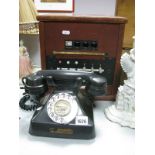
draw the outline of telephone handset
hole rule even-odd
[[[97,75],[91,72],[80,71],[62,70],[42,70],[35,73],[25,77],[22,80],[24,87],[26,95],[20,100],[20,107],[27,110],[36,109],[30,123],[29,133],[33,135],[42,136],[64,138],[90,139],[95,137],[94,121],[93,114],[93,98],[96,96],[100,96],[106,94],[106,88],[107,84],[106,80],[103,76]],[[34,103],[31,105],[26,105],[25,103],[29,99]],[[81,90],[81,87],[85,88]]]

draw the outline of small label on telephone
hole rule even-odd
[[[88,125],[88,117],[86,116],[76,116],[76,120],[75,121],[76,125]]]

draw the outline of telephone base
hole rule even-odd
[[[29,94],[32,98],[36,99],[33,101],[34,105],[37,100],[37,107],[31,120],[29,131],[30,134],[38,136],[51,137],[62,138],[85,139],[90,139],[95,138],[95,131],[93,113],[93,107],[94,97],[102,95],[106,93],[107,83],[106,79],[100,75],[98,75],[92,72],[78,71],[54,70],[43,70],[22,78],[23,86],[24,84],[25,93]],[[84,91],[81,91],[81,87],[85,87]],[[23,102],[25,108],[25,99]],[[33,107],[29,109],[34,109]]]
[[[94,125],[86,126],[82,126],[70,125],[66,124],[68,125],[45,124],[31,123],[30,130],[29,128],[29,132],[31,135],[47,137],[60,138],[78,139],[91,139],[95,138],[95,134]]]
[[[47,112],[47,104],[39,110],[36,110],[32,118],[30,123],[29,132],[31,135],[49,137],[61,138],[80,139],[91,139],[95,138],[95,129],[93,115],[93,108],[92,104],[87,105],[84,109],[85,109],[85,113],[84,110],[81,115],[77,115],[72,121],[66,124],[63,124],[57,123],[53,121],[48,117]],[[89,100],[87,100],[88,104],[89,102]],[[82,104],[84,105],[86,105],[87,104]],[[82,99],[81,102],[82,103]],[[86,102],[86,100],[84,101]],[[87,112],[87,116],[86,114]]]

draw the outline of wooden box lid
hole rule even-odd
[[[115,24],[116,23],[120,24],[123,23],[127,23],[127,18],[123,17],[115,16],[110,16],[94,15],[79,15],[69,14],[65,15],[64,13],[64,15],[52,14],[40,14],[37,16],[37,20],[42,21],[48,22],[50,21],[54,22],[52,21],[59,22],[74,22],[91,23],[111,23]]]

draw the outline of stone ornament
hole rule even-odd
[[[113,105],[105,109],[105,115],[106,115],[108,119],[121,125],[122,126],[126,127],[135,128],[135,50],[134,48],[130,50],[129,55],[128,53],[124,53],[121,57],[120,63],[123,70],[127,75],[127,80],[124,80],[124,85],[119,87],[118,90],[116,98],[116,103]]]

